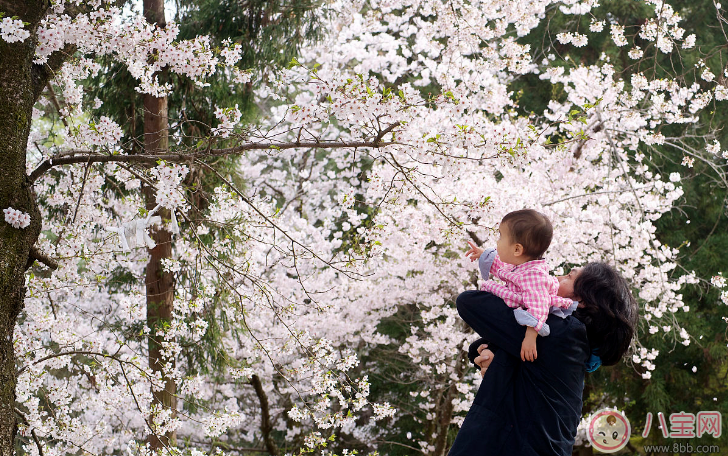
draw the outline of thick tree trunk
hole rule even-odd
[[[11,456],[14,451],[14,442],[17,426],[15,415],[16,363],[13,344],[13,335],[18,315],[24,305],[25,285],[25,271],[31,249],[41,231],[41,217],[26,172],[26,148],[32,116],[32,107],[36,100],[37,88],[35,82],[39,77],[32,62],[35,46],[32,37],[22,42],[8,43],[0,38],[0,139],[0,209],[11,207],[29,214],[31,218],[31,224],[24,229],[14,228],[4,220],[4,214],[0,214],[0,456]],[[49,1],[25,0],[21,1],[0,1],[0,10],[8,17],[18,16],[22,21],[30,23],[25,28],[33,33],[49,5]]]
[[[453,401],[458,393],[455,381],[452,381],[446,392],[437,419],[437,436],[435,440],[435,450],[433,454],[436,456],[444,456],[449,447],[447,445],[450,426],[454,410]],[[464,359],[462,355],[456,359],[455,374],[461,380],[468,365],[466,354]]]
[[[176,385],[174,380],[163,374],[163,366],[168,362],[162,355],[164,337],[156,335],[156,330],[163,327],[172,320],[174,285],[172,274],[163,271],[162,260],[171,257],[171,233],[164,228],[160,227],[151,231],[151,236],[157,245],[151,250],[146,272],[147,321],[151,332],[149,340],[149,363],[152,370],[162,372],[162,376],[165,380],[165,388],[161,391],[152,391],[155,403],[172,410],[175,417],[177,408]],[[159,98],[149,95],[144,95],[144,135],[145,153],[150,154],[166,153],[168,147],[168,110],[166,97]],[[161,27],[166,25],[163,0],[144,0],[144,14],[147,21]],[[153,450],[175,445],[175,433],[171,432],[162,436],[153,434],[148,437]],[[152,210],[156,205],[153,188],[145,187],[144,193],[147,210]],[[171,218],[168,210],[159,211],[162,220]]]
[[[166,323],[171,322],[172,318],[174,291],[173,275],[163,271],[161,259],[171,258],[171,234],[166,229],[158,228],[150,233],[151,237],[157,244],[155,248],[150,250],[150,257],[147,265],[146,273],[147,322],[151,331],[149,342],[149,362],[151,370],[161,372],[165,383],[165,388],[161,391],[153,391],[154,402],[175,411],[177,406],[176,387],[174,380],[165,375],[163,369],[164,365],[173,366],[162,356],[164,337],[156,334],[157,329],[163,329]],[[172,432],[161,436],[152,434],[148,437],[152,450],[175,445],[176,434]],[[144,191],[147,209],[150,210],[155,206],[153,189],[146,187]],[[169,211],[160,211],[161,218],[169,218]]]
[[[256,375],[252,375],[250,382],[254,389],[259,399],[261,410],[261,422],[260,427],[265,445],[268,452],[271,456],[279,456],[279,450],[272,435],[273,427],[270,417],[270,410],[268,398],[263,388],[260,378]]]

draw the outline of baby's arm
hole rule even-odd
[[[504,264],[497,255],[497,250],[493,248],[484,249],[478,246],[473,241],[467,241],[470,248],[465,254],[472,262],[478,260],[478,264],[481,275],[484,280],[489,280],[491,274],[501,278],[498,274]]]
[[[493,262],[490,268],[490,274],[502,280],[507,280],[501,275],[504,270],[505,263],[501,261],[500,257],[498,256],[496,251]]]
[[[484,280],[489,280],[491,271],[493,267],[494,262],[497,256],[497,252],[495,248],[489,248],[482,252],[479,258],[479,267],[481,275]]]
[[[540,289],[525,289],[522,295],[523,299],[523,308],[537,320],[536,324],[534,328],[537,332],[541,329],[547,318],[551,304],[551,297],[546,290]]]
[[[491,280],[486,280],[481,287],[481,291],[487,291],[505,300],[509,300],[511,302],[522,303],[523,301],[522,295],[509,289],[504,285],[495,281]]]
[[[497,256],[497,252],[495,248],[484,249],[478,246],[473,241],[467,241],[470,248],[465,254],[472,262],[478,260],[480,272],[484,280],[489,280],[489,276],[494,270],[493,265]]]
[[[538,319],[531,314],[527,311],[520,307],[514,309],[514,315],[516,320],[519,324],[523,326],[536,327],[538,323]],[[548,324],[544,322],[541,327],[538,331],[538,335],[545,337],[550,335],[550,328]],[[562,318],[566,318],[566,314],[562,313],[556,315]],[[552,312],[554,308],[550,308],[548,313],[555,313]],[[522,305],[522,299],[517,302]]]
[[[525,310],[535,319],[535,326],[528,325],[526,333],[522,345],[521,355],[522,359],[532,361],[537,358],[536,342],[537,336],[543,328],[551,305],[551,297],[545,284],[541,282],[537,276],[527,277],[527,280],[523,287],[523,305]]]
[[[537,353],[536,344],[538,333],[532,326],[527,326],[526,333],[523,340],[521,350],[521,357],[522,361],[535,361],[537,358]]]
[[[564,309],[568,309],[573,305],[574,301],[570,298],[565,298],[557,295],[555,296],[551,296],[551,307],[554,307]]]
[[[481,255],[484,251],[484,249],[478,246],[473,242],[471,241],[467,241],[470,248],[466,253],[465,255],[472,261],[470,262],[476,261]]]

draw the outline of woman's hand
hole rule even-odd
[[[477,349],[479,354],[474,360],[475,364],[481,367],[481,376],[484,376],[487,370],[493,359],[494,354],[491,350],[487,348],[487,344],[481,344]]]
[[[484,250],[483,248],[477,246],[474,242],[470,241],[468,241],[468,243],[470,247],[470,249],[465,255],[470,258],[471,262],[477,261]]]

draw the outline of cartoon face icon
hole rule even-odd
[[[629,440],[631,429],[629,422],[623,414],[616,410],[602,409],[595,414],[590,421],[587,430],[587,438],[594,448],[605,453],[613,453],[625,447]]]

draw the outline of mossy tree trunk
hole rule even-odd
[[[4,215],[0,215],[0,456],[11,456],[14,451],[14,442],[17,426],[15,410],[15,392],[17,381],[17,369],[13,343],[13,335],[18,316],[24,305],[26,266],[29,262],[30,251],[41,231],[41,216],[26,171],[26,149],[32,116],[32,108],[48,78],[47,71],[32,63],[35,48],[34,37],[36,28],[50,5],[50,1],[34,0],[0,1],[0,10],[8,17],[16,16],[28,24],[24,27],[32,33],[31,38],[21,42],[8,43],[0,39],[0,209],[11,207],[31,215],[31,224],[25,228],[14,228],[4,220]]]

